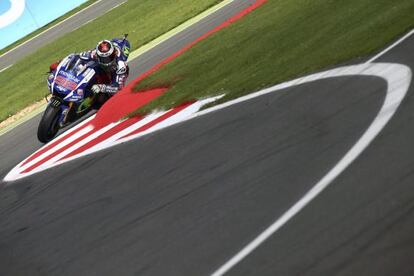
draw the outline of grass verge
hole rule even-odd
[[[139,1],[129,1],[117,8],[74,31],[52,42],[0,74],[0,94],[2,98],[0,105],[0,121],[4,120],[30,104],[41,99],[47,93],[46,74],[50,64],[72,52],[78,52],[93,48],[99,40],[122,36],[124,32],[129,34],[133,50],[157,37],[214,5],[220,2],[220,0],[201,0],[197,1],[185,0],[141,0]]]
[[[134,90],[143,90],[168,84],[171,88],[169,92],[147,106],[133,113],[146,113],[159,108],[165,109],[187,100],[222,94],[227,95],[218,102],[223,102],[287,80],[362,56],[367,56],[414,27],[413,17],[414,9],[414,0],[350,0],[346,1],[324,0],[272,0],[234,24],[202,42],[137,85]]]

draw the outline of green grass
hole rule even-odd
[[[51,27],[55,25],[76,13],[81,10],[99,0],[89,0],[76,8],[70,11],[56,19],[44,26],[29,34],[15,42],[4,48],[0,50],[0,55],[1,55],[30,39]]]
[[[145,0],[135,1],[131,0],[101,17],[53,42],[20,61],[0,74],[0,93],[1,97],[0,108],[0,121],[4,120],[30,104],[40,99],[48,92],[46,82],[46,73],[51,63],[64,57],[73,52],[78,52],[93,48],[99,40],[122,36],[125,33],[129,33],[129,39],[134,50],[189,19],[195,16],[221,0]]]
[[[157,108],[168,108],[187,100],[222,94],[227,94],[220,102],[226,101],[287,80],[360,57],[364,57],[380,49],[397,37],[414,27],[414,1],[410,0],[272,0],[239,21],[202,42],[139,84],[134,90],[146,89],[172,83],[171,90],[154,102],[134,113],[145,113]]]

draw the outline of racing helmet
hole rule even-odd
[[[99,65],[100,64],[107,67],[108,66],[112,65],[115,61],[117,55],[116,50],[112,42],[108,40],[103,40],[98,43],[96,47],[96,54]]]

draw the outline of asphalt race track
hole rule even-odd
[[[47,30],[29,41],[0,56],[0,71],[15,63],[25,57],[33,53],[45,45],[69,32],[74,30],[93,19],[105,13],[111,9],[126,1],[124,0],[103,0],[83,10],[72,17],[67,19],[65,22]]]
[[[376,117],[384,101],[388,83],[378,77],[350,76],[321,80],[271,93],[194,119],[15,182],[0,191],[0,275],[210,275],[292,206],[336,164],[357,141]],[[393,118],[365,151],[320,195],[269,239],[229,271],[228,275],[414,275],[414,245],[413,241],[414,225],[414,123],[413,84]],[[133,74],[137,75],[195,37],[248,5],[247,1],[237,1],[133,62]],[[40,146],[36,139],[38,117],[0,137],[0,177],[4,177],[8,171]],[[405,64],[414,70],[414,35],[375,61]]]

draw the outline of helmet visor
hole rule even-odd
[[[100,64],[105,65],[107,66],[112,64],[114,62],[116,55],[115,50],[112,54],[106,57],[103,57],[99,55],[97,55],[98,61]]]

